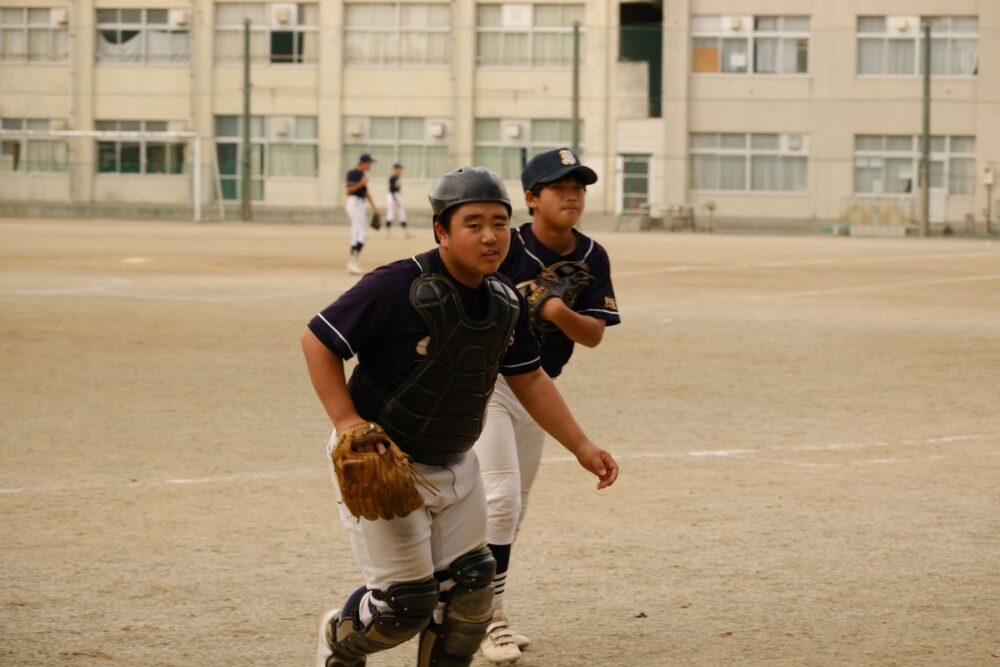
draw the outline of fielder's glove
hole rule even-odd
[[[371,227],[378,231],[382,226],[381,215],[377,210],[373,212],[372,217],[370,223]]]
[[[365,422],[351,427],[341,434],[332,453],[332,458],[343,502],[352,515],[370,520],[402,517],[423,506],[423,498],[415,485],[414,472],[408,455],[400,450],[381,427],[374,423]]]
[[[535,329],[541,333],[550,333],[558,329],[556,325],[542,318],[541,311],[543,305],[549,298],[560,297],[569,308],[573,309],[581,292],[594,282],[595,278],[589,271],[589,267],[584,261],[559,261],[545,268],[534,280],[535,287],[526,294],[530,320]]]

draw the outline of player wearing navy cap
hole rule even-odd
[[[513,230],[510,251],[499,270],[527,293],[542,270],[559,262],[584,262],[594,281],[582,291],[572,309],[559,297],[544,301],[540,313],[551,332],[539,332],[542,367],[550,378],[556,378],[571,356],[576,342],[593,348],[601,342],[606,326],[621,322],[611,281],[609,257],[602,246],[574,228],[585,209],[586,187],[597,181],[597,174],[581,162],[568,147],[539,154],[527,163],[522,174],[525,201],[534,221]],[[529,639],[511,629],[502,606],[512,545],[525,512],[528,496],[540,465],[545,433],[508,384],[501,377],[489,404],[486,425],[474,449],[480,461],[488,505],[488,544],[498,564],[495,579],[495,613],[481,646],[484,657],[496,663],[516,662]]]
[[[487,545],[485,496],[476,456],[470,451],[481,430],[497,374],[507,377],[506,385],[542,427],[574,454],[583,467],[599,477],[598,489],[614,483],[619,469],[613,457],[593,443],[581,430],[548,375],[541,370],[537,341],[528,322],[525,302],[510,280],[496,273],[511,244],[510,202],[500,177],[486,169],[464,168],[445,174],[430,192],[437,249],[375,269],[310,321],[301,341],[314,388],[335,429],[327,451],[337,443],[337,434],[363,422],[377,422],[411,458],[425,506],[392,520],[356,518],[343,505],[338,484],[334,484],[341,518],[365,582],[340,608],[326,613],[321,621],[317,667],[361,667],[370,653],[388,649],[420,635],[417,666],[465,667],[470,664],[491,620],[495,562]],[[348,382],[343,363],[356,355],[359,360]]]
[[[364,273],[359,261],[362,249],[367,239],[368,205],[370,204],[373,213],[378,211],[368,190],[368,172],[375,161],[369,153],[362,153],[357,166],[348,172],[346,178],[346,196],[345,210],[350,221],[352,234],[349,260],[347,266],[348,271],[353,274],[360,274]]]
[[[393,164],[392,174],[389,179],[386,203],[386,238],[390,238],[392,223],[398,221],[405,238],[411,237],[407,228],[407,215],[401,192],[402,185],[401,180],[403,167],[400,163]]]

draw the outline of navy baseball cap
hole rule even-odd
[[[372,163],[377,162],[370,154],[366,153],[362,153],[359,159],[359,163]]]
[[[558,181],[571,174],[576,174],[584,185],[589,185],[597,182],[599,176],[591,169],[581,164],[575,153],[570,148],[561,148],[539,154],[532,158],[526,165],[522,172],[521,179],[524,190],[528,191],[537,185],[550,183]]]

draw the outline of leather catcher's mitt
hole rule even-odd
[[[370,223],[371,227],[378,231],[382,226],[381,215],[377,210],[373,212],[372,217]]]
[[[560,297],[570,309],[574,308],[580,293],[596,279],[589,271],[589,267],[584,261],[559,261],[543,269],[534,280],[535,288],[526,294],[531,323],[538,332],[549,333],[557,330],[557,326],[541,317],[542,306],[549,298]]]
[[[352,515],[370,520],[402,517],[423,506],[423,498],[416,487],[410,456],[402,452],[378,424],[366,422],[351,427],[341,434],[332,453],[332,458],[343,501]]]

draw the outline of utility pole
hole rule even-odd
[[[252,221],[251,194],[251,146],[250,139],[251,135],[250,96],[250,41],[251,23],[250,19],[245,19],[244,23],[243,86],[242,142],[241,159],[241,191],[241,216],[244,221]]]
[[[579,129],[580,115],[579,107],[580,105],[580,25],[579,21],[574,21],[573,28],[573,65],[572,88],[572,148],[575,154],[579,154],[580,150],[580,133]]]
[[[921,213],[920,237],[929,237],[929,212],[930,201],[929,192],[930,170],[930,105],[931,95],[930,91],[931,77],[931,27],[930,22],[925,22],[923,26],[923,50],[922,54],[923,70],[923,117],[922,140],[922,152],[920,165]]]
[[[992,235],[992,191],[994,183],[996,170],[995,164],[991,162],[984,170],[982,182],[986,187],[986,206],[985,211],[986,235]]]

